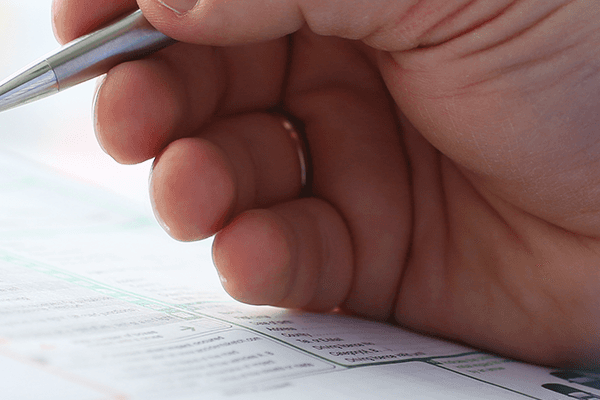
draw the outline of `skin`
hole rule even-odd
[[[192,242],[216,234],[213,258],[229,294],[244,302],[323,311],[337,309],[374,319],[392,320],[407,327],[535,363],[555,365],[599,366],[600,362],[600,158],[600,4],[594,1],[538,0],[284,0],[203,0],[188,13],[177,13],[155,0],[138,0],[146,17],[161,31],[183,42],[146,59],[117,66],[101,83],[95,107],[97,139],[108,154],[126,165],[155,157],[150,189],[157,217],[173,238]],[[54,0],[54,21],[57,37],[64,43],[137,6],[132,0]],[[276,106],[303,121],[312,156],[314,178],[311,197],[300,198],[300,169],[293,142],[272,110]]]

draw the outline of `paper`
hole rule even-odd
[[[210,255],[210,242],[181,244],[166,236],[151,217],[98,190],[62,178],[4,154],[0,158],[0,394],[3,399],[117,400],[258,399],[355,399],[366,398],[389,399],[543,399],[600,398],[600,377],[575,371],[557,371],[516,362],[448,342],[436,340],[391,326],[339,315],[322,315],[243,305],[230,300],[220,288]]]

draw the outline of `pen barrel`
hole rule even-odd
[[[106,73],[113,67],[121,63],[144,57],[176,42],[175,40],[157,31],[145,18],[140,10],[139,10],[113,24],[69,43],[54,53],[45,57],[56,75],[59,90],[63,90]]]

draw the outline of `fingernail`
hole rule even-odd
[[[199,0],[159,0],[161,4],[180,15],[184,14],[191,10],[197,4]]]

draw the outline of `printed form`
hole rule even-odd
[[[528,365],[391,326],[341,315],[324,315],[239,304],[225,296],[211,261],[210,242],[180,243],[169,238],[150,217],[115,196],[62,177],[9,155],[0,155],[0,392],[2,399],[31,400],[276,399],[326,398],[331,399],[557,399],[580,398],[600,399],[600,375],[583,371],[560,371]]]

